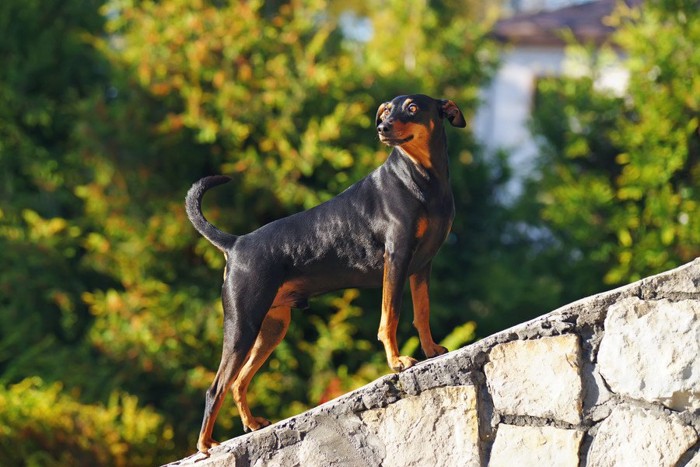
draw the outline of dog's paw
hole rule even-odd
[[[210,455],[209,449],[218,446],[220,443],[211,438],[207,440],[199,440],[197,444],[197,449],[199,452],[207,457],[211,456]]]
[[[443,346],[433,343],[430,347],[422,348],[424,355],[428,358],[432,358],[437,356],[442,355],[448,352],[448,349]]]
[[[400,372],[405,370],[416,364],[418,361],[410,357],[404,356],[398,356],[391,360],[389,363],[390,368],[395,372]]]
[[[244,423],[244,432],[256,431],[262,428],[269,426],[271,423],[270,421],[262,417],[253,417],[253,419],[248,421]]]

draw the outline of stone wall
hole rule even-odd
[[[319,407],[249,435],[235,438],[212,450],[210,459],[197,454],[173,465],[228,466],[528,466],[700,466],[700,259],[684,266],[613,291],[586,298],[541,317],[489,337],[467,347],[420,364],[400,374],[392,374]]]

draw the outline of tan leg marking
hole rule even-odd
[[[381,318],[378,333],[378,339],[383,343],[389,367],[396,372],[402,371],[414,365],[417,361],[411,357],[399,355],[397,340],[396,336],[399,317],[399,311],[401,296],[401,284],[397,284],[396,279],[392,277],[396,273],[391,269],[395,268],[385,254],[385,262],[383,280],[383,289]]]
[[[265,418],[253,416],[247,402],[247,393],[248,387],[253,377],[285,336],[291,320],[291,307],[276,307],[269,311],[264,320],[259,334],[252,349],[249,357],[232,386],[233,396],[245,429],[254,431],[271,424]]]
[[[413,323],[418,332],[422,350],[428,358],[443,354],[447,352],[446,348],[435,343],[432,336],[429,321],[430,312],[429,293],[429,280],[428,276],[429,272],[419,272],[409,277],[413,305],[414,317]]]

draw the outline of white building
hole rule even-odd
[[[489,87],[482,92],[482,102],[473,122],[476,137],[490,152],[505,150],[509,152],[511,164],[514,168],[515,178],[508,189],[509,195],[517,195],[523,179],[532,168],[538,147],[528,129],[529,120],[533,107],[536,85],[538,78],[565,75],[573,76],[588,72],[584,63],[566,53],[567,45],[563,33],[573,35],[578,42],[603,47],[613,30],[603,21],[615,8],[618,0],[604,0],[581,2],[558,0],[513,0],[510,7],[521,12],[500,21],[494,26],[493,35],[504,44],[500,67]],[[596,84],[620,94],[626,87],[628,76],[621,57],[611,51],[612,57],[598,75]],[[537,12],[522,12],[522,8],[546,8]],[[559,7],[564,3],[570,4],[561,8],[545,9],[552,6]]]

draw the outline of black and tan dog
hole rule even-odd
[[[200,201],[207,190],[230,179],[222,176],[207,177],[194,184],[186,198],[187,213],[194,227],[224,254],[227,262],[222,290],[224,317],[223,354],[214,382],[207,392],[203,423],[197,445],[199,451],[206,453],[215,442],[211,437],[215,420],[226,393],[231,387],[244,427],[255,430],[270,424],[266,419],[252,416],[246,400],[247,388],[253,376],[284,336],[291,320],[291,308],[307,308],[309,297],[344,288],[382,287],[383,294],[378,339],[383,343],[388,363],[392,370],[401,371],[415,364],[416,360],[399,354],[396,335],[403,288],[409,279],[416,326],[424,355],[431,357],[445,353],[446,349],[434,343],[429,326],[429,278],[432,259],[448,235],[454,215],[454,203],[450,184],[444,118],[457,127],[466,127],[462,113],[452,101],[434,99],[424,95],[398,96],[379,107],[376,118],[379,140],[393,148],[385,163],[333,199],[307,211],[274,221],[246,235],[237,236],[222,232],[203,218]]]

